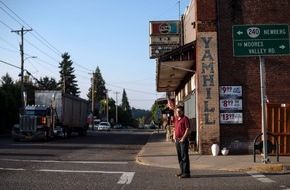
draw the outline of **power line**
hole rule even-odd
[[[37,47],[27,40],[25,40],[25,41],[38,50],[45,55],[49,57],[53,60],[57,62],[60,62],[58,60],[53,57],[49,55],[45,52],[39,48]]]
[[[152,79],[150,78],[145,78],[147,79],[142,79],[127,81],[115,83],[114,81],[115,84],[123,84],[135,82],[143,81],[147,81],[148,79]]]
[[[17,20],[10,14],[5,10],[1,7],[0,8],[8,15],[19,24],[21,25],[21,23]],[[5,5],[7,7],[2,1],[0,2]],[[8,9],[9,9],[9,8],[8,7]]]
[[[11,30],[14,30],[12,28],[2,21],[0,20],[1,23],[5,26]]]
[[[9,13],[1,7],[2,10],[14,20],[19,24],[22,25],[22,23],[23,23],[30,28],[32,28],[31,26],[20,17],[4,3],[1,1],[0,1],[12,14],[13,12],[13,16]],[[57,49],[42,36],[36,31],[34,30],[35,33],[39,36],[41,37],[39,38],[35,35],[32,33],[33,36],[44,45],[59,56],[60,53],[61,55],[61,52]],[[18,21],[14,16],[15,16],[22,22],[20,22]],[[11,29],[11,27],[10,27],[6,24],[2,22],[4,24],[9,28]],[[45,43],[40,39],[42,39],[47,43]],[[23,27],[26,29],[24,25]],[[37,48],[38,50],[40,49],[38,48]]]
[[[114,85],[107,83],[105,84],[109,84],[107,85],[111,86],[124,89],[127,91],[128,89],[128,91],[132,91],[140,93],[145,94],[155,95],[155,93],[153,93],[141,91],[136,90],[122,87]]]
[[[0,2],[11,12],[19,19],[24,23],[31,28],[27,23],[23,20],[13,11],[4,3],[1,1]],[[21,23],[19,22],[13,17],[8,13],[6,12],[8,11],[6,11],[2,8],[1,7],[2,10],[8,14],[8,15],[21,25]]]
[[[0,48],[5,50],[8,51],[18,53],[18,51],[13,50],[3,47],[0,46]]]
[[[61,52],[56,48],[47,40],[40,34],[37,31],[33,30],[32,35],[33,36],[45,46],[53,52],[59,56],[60,56]],[[12,15],[5,10],[1,7],[2,10],[14,20],[19,24],[22,25],[21,23],[21,22],[24,23],[25,25],[31,27],[29,28],[33,28],[19,16],[4,3],[1,0],[0,2],[14,15]],[[61,61],[59,61],[52,56],[48,54],[44,51],[29,41],[30,40],[25,39],[26,42],[39,51],[53,60],[59,63]],[[79,70],[78,71],[87,73],[85,72],[91,71],[91,69],[86,68],[76,63],[74,63],[74,65],[83,69],[87,71],[83,71]],[[5,26],[12,30],[12,28],[7,24],[1,21]],[[16,17],[21,21],[20,23],[15,17]],[[39,37],[38,37],[33,33],[35,32]],[[84,78],[86,77],[81,76]]]
[[[31,34],[35,39],[39,41],[46,47],[51,51],[58,55],[59,57],[59,52],[61,55],[61,52],[50,43],[41,35],[38,32],[34,30],[33,31]],[[32,28],[31,26],[20,17],[12,10],[5,4],[1,1],[0,1],[7,9],[8,10],[4,10],[1,6],[1,9],[15,21],[19,24],[22,25],[22,23],[26,26]],[[32,42],[28,41],[30,40],[25,39],[26,43],[32,46],[43,54],[47,56],[53,60],[59,63],[61,61],[59,61],[49,54],[37,46]],[[144,94],[148,94],[155,95],[154,93],[144,92],[132,89],[125,88],[118,86],[110,84],[109,85],[117,87],[122,89],[126,89],[128,91],[132,91]],[[91,69],[88,69],[76,63],[74,63],[75,66],[83,69],[89,71],[91,71]],[[41,62],[54,66],[52,67],[57,67],[57,66],[42,60],[39,57],[38,60],[43,61]],[[0,22],[7,27],[7,28],[12,29],[9,25],[2,21]],[[87,77],[85,77],[76,73],[75,74],[79,77],[81,77],[87,79]],[[76,68],[76,71],[82,72],[86,72],[85,71],[77,70]],[[9,10],[10,12],[6,11]]]
[[[0,39],[7,43],[8,44],[12,47],[17,50],[17,53],[19,49],[15,46],[6,40],[0,37]],[[8,51],[12,51],[14,50],[10,50]]]
[[[54,50],[57,48],[52,49],[54,48],[51,48],[52,45],[48,42],[41,36],[40,35],[40,33],[39,35],[36,31],[35,33],[36,33],[46,41],[47,44],[46,44],[35,35],[32,33],[33,36],[37,39],[44,45],[59,56],[62,54],[61,52],[57,50],[58,51]]]
[[[1,62],[8,65],[16,68],[21,69],[21,68],[12,64],[2,60],[0,60],[0,62]]]
[[[16,68],[21,70],[21,67],[17,66],[14,65],[5,61],[1,60],[0,61],[1,62],[12,67]],[[30,76],[39,83],[39,80],[35,77],[26,69],[23,70],[26,71],[29,76]]]

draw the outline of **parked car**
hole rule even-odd
[[[97,129],[100,122],[100,119],[94,119],[94,129]],[[90,123],[89,125],[89,129],[92,129],[92,125]]]
[[[122,125],[120,124],[115,124],[114,129],[121,129],[122,127]]]
[[[110,131],[111,129],[111,124],[108,122],[100,122],[98,126],[98,130],[101,131],[101,130]]]
[[[138,128],[140,129],[144,129],[146,127],[143,125],[139,125]]]

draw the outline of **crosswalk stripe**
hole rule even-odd
[[[260,181],[264,183],[275,183],[277,182],[268,178],[264,175],[260,173],[251,171],[250,171],[246,173],[250,174],[252,177],[253,177]]]
[[[66,173],[92,173],[109,174],[122,174],[118,182],[116,183],[121,184],[130,184],[132,181],[135,174],[135,172],[131,172],[113,171],[93,171],[75,170],[60,170],[44,169],[40,169],[38,170],[34,170],[32,171],[41,172],[49,172]],[[17,168],[0,168],[0,170],[13,171],[24,171],[27,169]]]
[[[13,159],[0,159],[0,161],[4,161],[17,162],[31,162],[48,163],[64,163],[81,164],[111,164],[124,165],[128,164],[128,162],[112,161],[68,161],[52,160],[29,160]]]

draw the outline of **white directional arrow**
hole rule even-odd
[[[279,48],[284,49],[285,49],[285,46],[284,45],[280,45]]]
[[[244,33],[242,31],[238,31],[237,34],[240,35]]]

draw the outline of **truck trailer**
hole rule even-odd
[[[69,137],[73,132],[78,132],[80,136],[85,136],[87,132],[88,125],[87,121],[88,109],[88,102],[85,100],[75,96],[58,91],[35,91],[35,105],[29,105],[25,106],[24,113],[20,117],[19,124],[15,124],[12,130],[12,137],[14,141],[18,141],[22,139],[31,140],[47,140],[59,136],[65,137]]]

